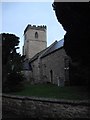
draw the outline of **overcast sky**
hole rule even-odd
[[[14,34],[19,37],[20,37],[20,45],[19,43],[20,48],[19,52],[22,53],[22,49],[24,38],[23,39],[23,34],[25,29],[28,24],[35,25],[46,25],[47,27],[47,44],[48,46],[54,42],[55,40],[59,40],[63,38],[65,33],[65,31],[64,31],[62,26],[59,23],[55,15],[55,13],[52,7],[52,2],[3,2],[2,5],[2,30],[0,32],[10,33]]]

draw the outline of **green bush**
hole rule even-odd
[[[21,90],[23,87],[23,83],[24,79],[25,79],[23,74],[20,72],[12,72],[7,75],[7,79],[4,83],[3,90],[3,92],[12,92]]]

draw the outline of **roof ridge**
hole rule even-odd
[[[41,57],[49,50],[57,43],[57,40],[48,47],[34,55],[29,61],[31,62],[33,60],[37,58],[40,56]],[[41,56],[40,54],[41,52]],[[35,57],[36,57],[36,58],[35,58]]]
[[[57,43],[57,40],[48,47],[47,48],[44,52],[45,53],[41,52],[43,53],[38,57],[40,58],[49,50]]]
[[[42,56],[43,57],[49,53],[50,53],[54,50],[51,49],[58,44],[63,43],[61,42],[65,39],[62,39],[58,41],[55,41],[52,45]],[[58,48],[60,48],[64,45],[62,45]],[[56,49],[55,47],[54,52]],[[48,53],[48,51],[49,51],[49,52]]]
[[[45,53],[46,55],[48,51],[52,50],[53,47],[60,42],[64,40],[65,39],[62,39],[58,41],[56,40],[48,47],[43,50],[39,52],[31,58],[30,62],[34,60],[35,59],[39,59],[43,57],[44,55],[45,57]]]

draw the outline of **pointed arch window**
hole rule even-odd
[[[38,32],[35,32],[35,38],[38,38]]]

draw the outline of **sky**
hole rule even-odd
[[[52,2],[2,2],[2,30],[1,28],[0,33],[9,33],[14,34],[20,38],[20,42],[19,45],[20,49],[17,51],[21,53],[19,54],[22,54],[22,48],[24,41],[24,35],[23,37],[24,31],[25,29],[28,24],[39,26],[37,25],[46,25],[47,27],[47,46],[51,45],[56,39],[57,41],[63,38],[65,34],[65,32],[62,26],[58,21],[56,17],[55,13],[52,6]]]

